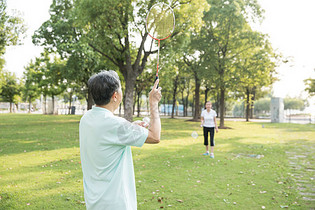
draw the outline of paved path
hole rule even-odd
[[[314,163],[315,151],[315,145],[300,145],[295,147],[294,151],[287,151],[286,153],[288,157],[290,166],[292,170],[291,175],[296,184],[296,188],[304,201],[302,202],[306,204],[307,209],[315,209],[315,167]]]

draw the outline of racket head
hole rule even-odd
[[[164,3],[158,3],[153,5],[147,15],[146,20],[146,29],[150,37],[156,40],[163,40],[169,37],[173,32],[175,28],[175,16],[172,8],[168,5]]]

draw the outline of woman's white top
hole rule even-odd
[[[202,117],[204,118],[204,122],[203,126],[206,127],[215,127],[214,120],[214,119],[217,115],[216,111],[215,111],[211,109],[210,108],[210,112],[206,111],[208,110],[206,109],[202,111],[201,116]]]

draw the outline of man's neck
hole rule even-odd
[[[96,107],[104,108],[112,112],[113,114],[115,110],[115,109],[113,105],[109,103],[110,104],[102,105],[96,105]]]

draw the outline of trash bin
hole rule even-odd
[[[75,106],[71,106],[71,115],[75,115],[75,111],[76,107]]]

